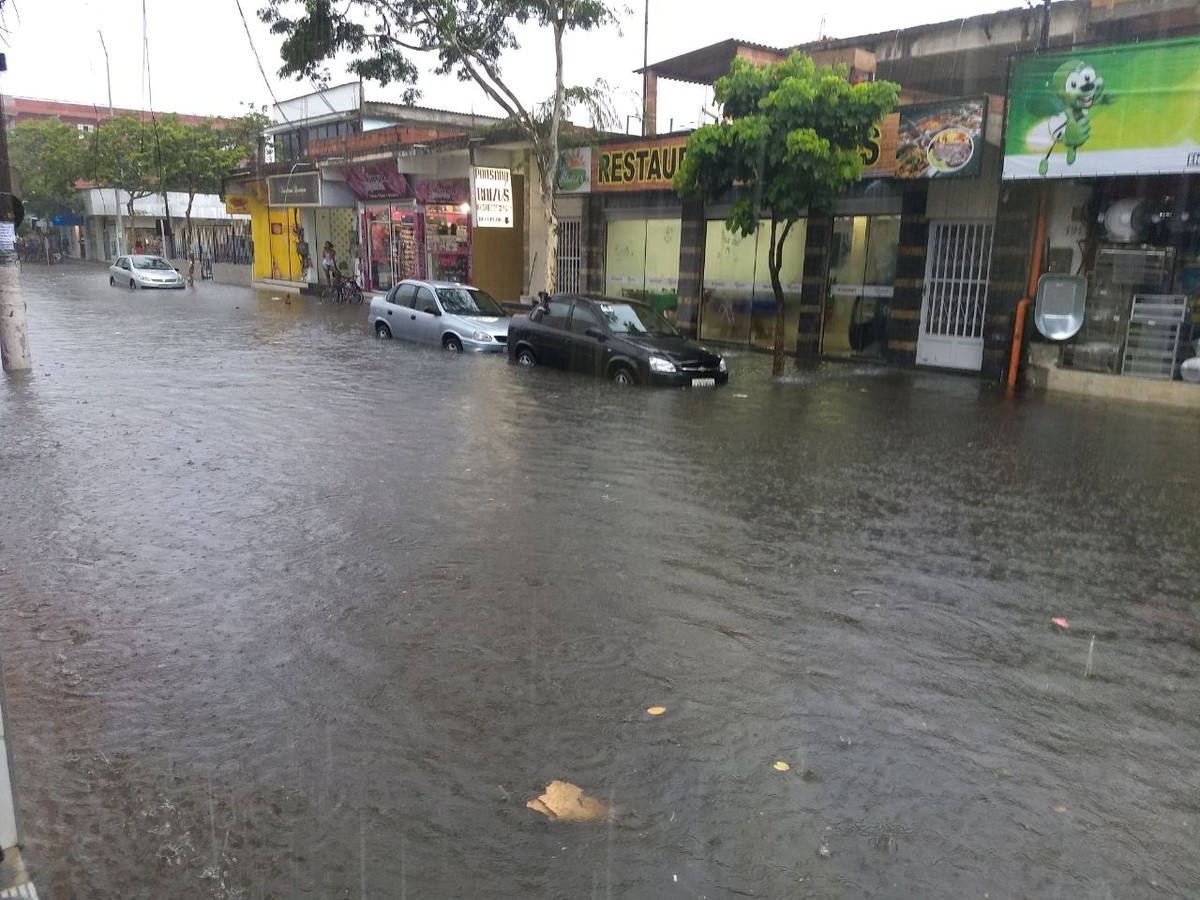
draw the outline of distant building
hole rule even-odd
[[[118,253],[117,194],[120,193],[123,235],[121,249],[126,252],[137,243],[158,249],[170,256],[182,257],[193,251],[198,257],[223,262],[248,264],[253,255],[248,216],[226,208],[223,198],[214,194],[198,195],[193,199],[191,246],[185,246],[185,238],[175,236],[186,218],[187,194],[168,191],[169,211],[161,194],[135,200],[133,220],[127,216],[127,194],[79,182],[79,214],[65,213],[39,225],[39,230],[56,233],[63,254],[69,258],[111,259]],[[111,117],[108,106],[43,99],[5,96],[3,101],[5,125],[10,128],[22,122],[56,118],[79,129],[81,139]],[[148,123],[169,112],[114,108],[111,115],[133,114]],[[197,125],[210,120],[220,126],[228,118],[177,113],[183,125]]]

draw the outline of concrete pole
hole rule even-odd
[[[123,256],[123,222],[122,207],[119,188],[113,187],[117,222],[116,256]],[[111,76],[109,66],[109,59],[102,33],[98,31],[106,60],[106,75],[108,90],[108,99],[110,122],[114,117],[111,88]],[[107,259],[107,247],[106,252]]]
[[[643,55],[643,85],[642,108],[642,136],[651,136],[655,134],[655,123],[650,121],[651,112],[649,95],[650,85],[650,78],[648,70],[649,4],[649,0],[645,0]]]
[[[21,289],[19,259],[16,250],[16,225],[7,140],[7,123],[3,108],[3,95],[0,91],[0,362],[5,371],[24,371],[32,368],[26,320],[26,306]],[[0,72],[6,71],[6,57],[0,53]]]

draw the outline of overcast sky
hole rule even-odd
[[[0,76],[3,94],[108,105],[106,61],[100,35],[107,46],[113,105],[197,114],[238,115],[250,104],[261,106],[312,91],[311,84],[279,79],[279,42],[255,16],[263,0],[239,0],[251,33],[246,32],[237,0],[6,0],[2,16],[9,71]],[[810,3],[782,0],[649,0],[648,56],[652,63],[732,37],[776,47],[812,41],[821,36],[843,37],[982,14],[1021,5],[1013,0],[926,0],[920,4],[889,0],[842,0]],[[566,82],[589,85],[602,76],[614,89],[614,100],[622,118],[639,113],[640,77],[631,73],[642,65],[645,0],[632,0],[620,28],[568,36],[566,47]],[[523,101],[535,102],[549,96],[553,82],[553,49],[549,34],[531,30],[523,34],[522,48],[504,59],[504,69]],[[494,110],[474,85],[426,76],[421,80],[423,106],[491,114]],[[659,130],[695,125],[707,91],[697,87],[660,81]],[[367,99],[396,100],[394,91],[367,85]],[[340,63],[331,67],[331,84],[352,80]]]

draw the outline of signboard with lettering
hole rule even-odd
[[[591,192],[592,151],[591,147],[579,147],[561,151],[556,179],[556,193],[565,194]]]
[[[269,206],[321,206],[320,174],[316,172],[303,172],[286,175],[269,176],[268,181]]]
[[[475,227],[513,228],[513,201],[511,171],[506,168],[485,167],[481,166],[471,168],[471,182],[473,223]]]
[[[872,128],[872,135],[866,146],[861,149],[860,154],[864,163],[863,178],[894,176],[896,169],[896,156],[900,118],[900,113],[892,113]]]
[[[1002,179],[1066,178],[1171,173],[1200,173],[1200,37],[1172,39],[1015,57],[1012,61]]]
[[[412,197],[413,193],[407,178],[398,171],[394,162],[349,167],[342,172],[347,184],[359,200],[404,199]]]
[[[686,152],[686,138],[675,137],[643,140],[629,143],[600,145],[592,153],[591,191],[598,192],[660,190],[673,190],[672,180]]]
[[[470,187],[468,179],[458,179],[454,180],[427,180],[417,181],[414,187],[414,191],[417,201],[424,204],[445,205],[457,205],[470,202]]]

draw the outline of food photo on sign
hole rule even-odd
[[[985,99],[956,100],[908,107],[900,109],[896,173],[895,178],[908,179],[954,175],[961,176],[977,174],[979,170],[985,119]]]

